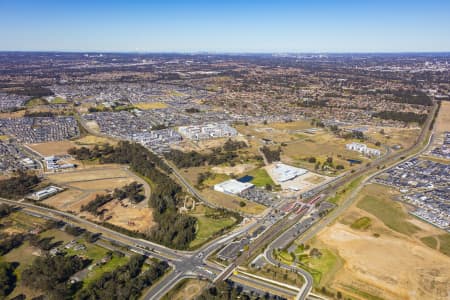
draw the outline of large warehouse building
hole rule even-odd
[[[308,171],[304,169],[294,167],[280,163],[276,163],[274,170],[273,168],[273,174],[275,181],[279,182],[283,182],[294,179],[295,178],[302,175],[306,174]]]
[[[235,195],[240,194],[240,193],[253,187],[254,186],[252,183],[246,182],[241,182],[234,179],[231,179],[215,185],[214,186],[214,190],[224,193]]]

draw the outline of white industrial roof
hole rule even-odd
[[[292,179],[299,176],[306,174],[308,171],[304,169],[294,167],[280,163],[277,163],[274,168],[272,172],[275,178],[274,179],[279,182],[284,182]]]
[[[248,182],[244,183],[236,180],[235,179],[231,179],[224,182],[215,185],[214,188],[216,191],[220,191],[226,193],[234,194],[238,194],[254,186],[253,184]]]

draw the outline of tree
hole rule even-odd
[[[14,275],[15,265],[12,263],[4,262],[0,262],[0,299],[6,299],[7,296],[14,290],[16,283],[17,278],[15,274]]]

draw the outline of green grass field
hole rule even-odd
[[[56,97],[52,100],[52,104],[64,104],[68,103],[66,99],[60,97]]]
[[[338,204],[351,194],[352,191],[360,184],[363,179],[363,177],[358,177],[343,187],[339,189],[338,190],[335,195],[327,200],[329,202],[336,204]]]
[[[427,236],[420,239],[424,244],[433,249],[436,249],[438,244],[438,240],[437,242],[438,237],[431,236]]]
[[[288,270],[282,269],[267,263],[260,270],[254,269],[249,269],[250,273],[270,279],[286,283],[291,285],[300,286],[304,283],[303,277],[295,272],[292,272]]]
[[[26,108],[27,107],[30,107],[43,105],[47,105],[48,103],[48,101],[44,99],[40,98],[33,98],[29,100],[25,103]]]
[[[323,254],[319,257],[313,257],[309,256],[306,252],[298,256],[300,261],[299,266],[306,269],[313,276],[314,282],[314,286],[324,286],[337,270],[342,266],[343,262],[339,256],[329,249],[322,248],[318,250]]]
[[[248,173],[247,175],[254,177],[253,178],[251,181],[255,186],[264,187],[268,184],[272,186],[276,185],[275,184],[265,169],[261,168],[257,169],[256,169]]]
[[[283,263],[290,265],[294,262],[295,256],[291,255],[287,250],[283,250],[279,251],[276,250],[275,253],[275,255],[279,261],[280,260]]]
[[[90,271],[88,275],[83,282],[84,286],[87,286],[101,277],[104,273],[109,272],[110,272],[121,266],[126,264],[128,262],[129,258],[125,256],[124,257],[120,257],[116,255],[113,255],[112,259],[104,265],[95,267]]]
[[[236,221],[233,217],[229,216],[221,217],[216,217],[208,216],[213,210],[209,208],[205,208],[199,209],[197,207],[196,211],[190,214],[191,215],[197,218],[197,227],[196,238],[189,244],[190,248],[194,248],[201,245],[209,240],[222,230],[230,227],[234,225]]]
[[[418,227],[407,221],[410,217],[402,209],[400,204],[384,197],[380,196],[366,195],[358,202],[357,207],[364,210],[373,215],[379,219],[388,227],[393,230],[406,235],[410,235],[415,233],[420,230]]]
[[[365,230],[369,228],[371,224],[371,219],[368,217],[362,217],[353,222],[350,226],[352,229],[363,230]]]
[[[214,186],[214,185],[227,180],[230,179],[230,176],[223,174],[213,173],[212,175],[202,182],[202,185],[206,187],[210,187]]]
[[[439,250],[444,254],[448,256],[450,256],[450,234],[446,234],[448,233],[440,235],[438,237],[440,241],[440,248]]]

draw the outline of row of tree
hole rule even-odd
[[[377,117],[382,119],[393,120],[412,123],[410,122],[415,122],[419,124],[423,124],[426,120],[427,118],[427,114],[418,114],[413,112],[391,111],[382,111],[373,114],[373,117]]]
[[[393,102],[412,104],[429,106],[433,105],[433,102],[431,98],[425,93],[421,91],[399,90],[393,92],[394,97]]]

